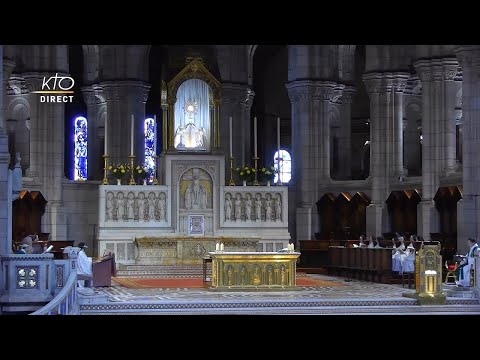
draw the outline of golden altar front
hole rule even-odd
[[[296,290],[296,262],[301,253],[295,252],[287,253],[269,252],[209,252],[212,259],[212,289],[238,289],[251,290],[255,289],[276,290]]]

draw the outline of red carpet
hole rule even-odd
[[[152,278],[148,279],[132,278],[112,278],[113,282],[124,287],[133,289],[144,288],[201,288],[205,286],[201,278]],[[328,287],[345,286],[345,284],[340,282],[334,281],[317,279],[306,276],[297,277],[297,286],[318,287]],[[205,285],[208,287],[208,283]]]

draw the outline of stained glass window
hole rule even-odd
[[[146,118],[145,121],[144,126],[145,144],[144,149],[145,147],[145,164],[148,169],[150,169],[150,175],[149,180],[153,179],[153,170],[155,166],[155,157],[154,159],[155,151],[155,143],[154,145],[155,137],[155,124],[153,118]]]
[[[74,123],[74,147],[75,145],[74,157],[75,167],[74,180],[87,180],[87,176],[88,138],[88,123],[85,117],[80,116],[75,118]]]
[[[274,155],[274,165],[277,170],[278,168],[278,162],[277,158],[281,158],[280,165],[280,172],[275,174],[274,181],[275,183],[278,182],[278,176],[280,176],[280,181],[283,183],[287,183],[290,181],[291,177],[291,157],[288,151],[281,149],[280,152],[280,157],[277,150]]]

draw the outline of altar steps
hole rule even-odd
[[[129,278],[165,278],[169,277],[180,278],[198,278],[203,276],[203,265],[126,265],[122,265],[117,271],[116,277]],[[211,265],[207,263],[207,273],[211,274]]]

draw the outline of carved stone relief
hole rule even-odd
[[[116,222],[120,221],[127,222],[139,221],[142,222],[152,222],[156,221],[167,222],[167,196],[165,192],[156,192],[152,191],[148,192],[142,192],[135,193],[131,191],[127,192],[119,191],[110,191],[106,193],[105,212],[105,221],[112,221]]]

